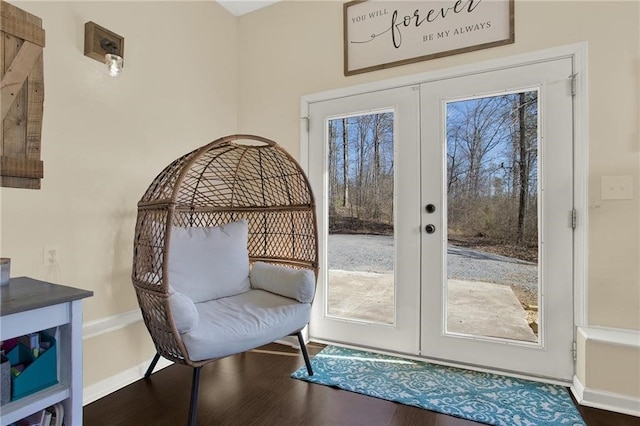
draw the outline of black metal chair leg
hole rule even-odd
[[[191,396],[189,415],[188,426],[196,426],[196,417],[197,406],[199,387],[200,373],[201,367],[194,368],[192,383]]]
[[[158,353],[157,352],[153,359],[144,376],[145,378],[149,378],[153,372],[153,370],[155,367],[160,357],[160,354]]]
[[[301,331],[300,331],[296,333],[296,334],[298,338],[300,346],[308,373],[309,377],[313,375],[313,372],[309,357],[305,343]]]

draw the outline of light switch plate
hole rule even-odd
[[[633,187],[632,176],[605,176],[601,178],[601,200],[629,200],[633,198]]]

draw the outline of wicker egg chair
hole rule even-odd
[[[210,229],[243,220],[248,229],[247,241],[248,261],[254,271],[258,262],[297,272],[312,273],[314,292],[318,268],[317,229],[314,198],[307,178],[298,163],[283,149],[271,140],[251,135],[233,135],[218,139],[175,160],[156,177],[139,202],[135,235],[132,279],[144,321],[154,343],[157,352],[144,377],[150,377],[160,356],[174,362],[193,367],[189,424],[195,424],[200,369],[205,364],[225,356],[251,349],[273,341],[253,341],[257,345],[243,348],[244,340],[237,343],[234,348],[211,359],[192,359],[185,343],[185,335],[174,315],[178,308],[170,300],[174,291],[169,262],[178,255],[172,251],[172,234],[185,229]],[[278,337],[297,335],[308,372],[313,375],[301,330],[309,320],[307,316],[305,324]],[[224,349],[225,342],[211,342]],[[304,312],[311,311],[309,300]],[[214,286],[218,277],[211,277]]]

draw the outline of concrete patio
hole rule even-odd
[[[452,333],[503,338],[537,343],[537,337],[527,323],[525,311],[509,286],[484,282],[449,279],[447,330]],[[329,270],[329,314],[336,317],[390,324],[393,320],[393,276],[389,274],[336,270]]]

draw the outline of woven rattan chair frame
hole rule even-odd
[[[262,261],[312,270],[317,278],[318,266],[317,227],[314,198],[308,179],[297,161],[272,140],[252,135],[233,135],[218,139],[175,160],[156,177],[139,202],[135,232],[132,280],[145,323],[159,355],[172,361],[198,368],[212,360],[194,361],[190,359],[174,321],[169,300],[170,278],[167,273],[172,226],[216,226],[244,218],[248,220],[248,246],[250,262]]]

